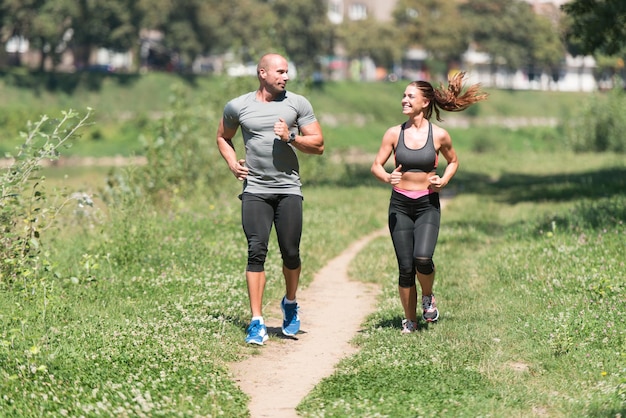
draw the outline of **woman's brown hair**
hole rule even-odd
[[[414,86],[420,90],[425,99],[429,100],[429,104],[424,110],[424,118],[430,119],[434,109],[437,121],[443,121],[440,117],[440,109],[452,112],[457,112],[465,110],[473,104],[488,98],[488,94],[479,90],[481,86],[479,83],[471,85],[463,93],[463,84],[466,72],[459,72],[449,78],[447,89],[441,83],[438,89],[434,88],[431,83],[422,80],[411,82],[408,86]]]

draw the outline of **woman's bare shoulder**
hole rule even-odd
[[[398,136],[400,133],[402,124],[397,124],[399,125],[396,125],[389,127],[385,133],[385,136],[390,136],[388,135],[394,136]]]
[[[450,137],[448,131],[444,128],[440,126],[433,123],[431,123],[432,127],[432,129],[433,137],[438,139]]]

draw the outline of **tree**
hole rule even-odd
[[[88,64],[91,53],[94,48],[101,47],[124,53],[135,46],[139,36],[139,16],[133,0],[59,0],[66,3],[66,9],[69,16],[74,34],[73,38],[75,62],[80,67]]]
[[[139,33],[138,20],[134,0],[1,0],[0,5],[3,32],[8,32],[13,36],[22,36],[29,40],[32,46],[40,50],[42,58],[39,68],[43,70],[46,57],[50,54],[55,58],[66,48],[72,48],[77,66],[88,65],[92,50],[98,46],[118,51],[126,51],[135,45]]]
[[[331,53],[332,49],[333,29],[327,17],[327,0],[266,0],[270,5],[276,17],[276,21],[273,40],[274,48],[284,48],[286,55],[295,63],[298,70],[305,74],[311,74],[315,66],[317,57]]]
[[[567,38],[576,45],[580,47],[580,51],[585,54],[601,53],[609,55],[617,54],[626,50],[626,2],[622,0],[573,0],[560,7],[566,14],[572,18],[570,26],[566,34]]]
[[[342,45],[346,52],[347,58],[356,58],[369,57],[373,60],[377,67],[392,68],[402,57],[402,53],[405,49],[398,41],[401,36],[400,32],[395,25],[388,23],[382,23],[369,19],[357,21],[350,21],[339,26],[337,33],[337,41]]]
[[[468,47],[467,26],[461,17],[457,0],[399,0],[393,14],[396,24],[406,36],[405,43],[409,46],[419,46],[426,50],[431,58],[440,62],[447,67],[453,66],[457,62]]]
[[[530,24],[530,33],[531,37],[530,48],[529,65],[537,72],[543,71],[556,76],[557,72],[565,58],[566,48],[559,36],[558,27],[558,22],[553,23],[547,18],[543,16],[537,16]]]
[[[138,7],[142,16],[141,27],[160,31],[164,36],[162,42],[167,54],[178,53],[183,61],[190,64],[200,55],[233,51],[237,53],[242,61],[256,59],[258,54],[268,48],[275,36],[275,27],[276,19],[268,4],[259,0],[182,0],[174,2],[170,0],[140,0]]]
[[[51,54],[56,63],[56,57],[66,46],[68,31],[70,27],[70,22],[64,9],[63,1],[45,0],[1,0],[0,5],[0,21],[4,35],[0,39],[16,36],[20,36],[29,40],[31,46],[39,51],[41,56],[39,69],[43,71],[47,55]]]
[[[216,9],[217,1],[187,0],[174,1],[166,0],[140,0],[138,6],[141,17],[141,28],[160,31],[163,35],[161,47],[165,52],[163,65],[168,65],[176,61],[176,65],[181,68],[190,65],[196,57],[207,52],[216,44],[217,35],[223,15]]]
[[[523,1],[499,0],[469,0],[461,6],[461,12],[464,20],[468,23],[471,40],[478,50],[487,53],[491,56],[494,69],[501,66],[509,70],[515,70],[526,67],[537,70],[554,68],[564,59],[565,51],[558,36],[558,31],[547,18],[538,15],[534,12],[529,4]]]
[[[285,18],[272,11],[272,5],[265,1],[253,0],[238,0],[234,2],[225,2],[218,0],[212,8],[212,14],[220,14],[222,21],[218,22],[217,43],[212,50],[219,52],[229,51],[237,53],[238,57],[242,62],[255,61],[264,53],[269,51],[277,40],[283,40],[278,34],[276,27],[278,20]]]

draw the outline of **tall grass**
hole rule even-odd
[[[623,134],[626,129],[626,117],[622,110],[626,104],[626,94],[622,88],[615,88],[604,97],[600,96],[593,97],[593,99],[585,102],[584,108],[580,109],[575,117],[571,118],[566,125],[566,129],[569,147],[576,151],[593,151],[602,152],[607,151],[625,153],[626,149],[626,142]]]

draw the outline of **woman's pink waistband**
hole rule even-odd
[[[430,189],[412,191],[414,190],[406,190],[400,189],[396,187],[393,187],[393,190],[409,198],[413,199],[417,199],[424,196],[431,194],[435,192]]]

